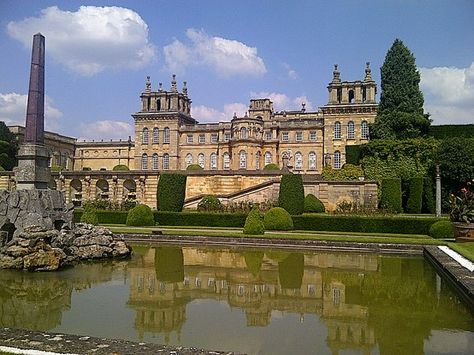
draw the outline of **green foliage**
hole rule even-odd
[[[197,206],[197,210],[199,211],[212,212],[218,212],[223,210],[223,206],[220,200],[214,195],[206,195],[208,196],[204,196]]]
[[[250,212],[247,217],[245,223],[243,231],[244,234],[253,235],[259,235],[264,234],[265,228],[260,212],[258,207],[254,207]]]
[[[84,167],[83,166],[82,171],[92,171],[92,168],[88,167]]]
[[[301,253],[291,253],[290,255],[278,264],[279,279],[280,285],[282,289],[299,289],[301,288],[304,271],[304,255]]]
[[[187,176],[182,174],[171,173],[169,174],[161,174],[158,182],[157,197],[157,209],[161,211],[167,211],[180,212],[183,207],[185,197],[186,185]]]
[[[58,165],[52,165],[51,168],[51,172],[60,172],[62,169],[62,167]]]
[[[115,171],[129,171],[130,169],[129,170],[128,166],[121,164],[117,165],[115,165],[112,170]]]
[[[251,272],[253,276],[258,276],[260,272],[262,263],[264,257],[264,253],[259,251],[246,251],[242,253],[246,264],[247,270]]]
[[[340,169],[334,169],[330,166],[323,167],[322,178],[323,180],[332,181],[350,181],[359,180],[359,178],[365,175],[363,170],[361,166],[357,166],[350,164],[346,164]]]
[[[450,207],[451,205],[450,217],[451,221],[455,222],[468,223],[474,223],[474,192],[472,189],[472,183],[468,181],[467,188],[461,189],[460,193],[456,195],[450,195]]]
[[[436,209],[435,204],[435,198],[434,193],[433,180],[429,177],[425,177],[423,180],[423,188],[422,209],[422,213],[427,213],[434,214]]]
[[[359,145],[346,145],[345,149],[346,157],[346,164],[359,165],[360,165],[361,153],[361,146]]]
[[[80,222],[82,223],[86,223],[94,225],[98,225],[99,223],[97,212],[92,206],[86,206],[84,209],[84,211],[80,218]]]
[[[269,163],[271,164],[266,164],[263,169],[263,170],[268,171],[280,170],[280,168],[277,164],[273,163]]]
[[[239,213],[219,213],[193,212],[178,212],[154,211],[155,221],[162,225],[185,226],[196,226],[219,227],[235,227],[240,228],[244,227],[247,214]]]
[[[91,208],[98,210],[106,210],[117,211],[121,210],[123,211],[127,211],[136,206],[137,204],[136,200],[127,199],[119,203],[114,201],[103,199],[99,199],[97,200],[93,200],[85,202],[83,206],[84,209]]]
[[[155,265],[156,279],[161,282],[167,282],[171,283],[182,282],[184,279],[184,258],[182,248],[176,247],[167,246],[163,247],[155,247]]]
[[[155,225],[155,222],[153,212],[149,206],[143,204],[140,204],[128,211],[128,215],[126,221],[126,226],[151,226]]]
[[[470,138],[474,138],[474,124],[461,124],[457,125],[431,125],[429,131],[429,135],[435,138],[440,139],[459,137]]]
[[[424,101],[422,93],[419,88],[420,76],[416,66],[414,56],[401,40],[396,39],[387,53],[385,60],[381,68],[381,89],[382,89],[378,111],[374,124],[370,126],[371,138],[380,139],[400,139],[413,138],[426,135],[430,125],[430,121],[427,115],[423,114],[423,107]]]
[[[417,177],[409,179],[408,184],[408,198],[406,208],[406,213],[419,214],[422,212],[423,185],[423,177]]]
[[[401,180],[396,178],[394,179],[383,179],[381,185],[381,198],[380,205],[382,208],[390,210],[396,213],[402,213],[402,203]]]
[[[323,203],[314,195],[313,194],[309,194],[305,196],[304,203],[304,212],[308,212],[319,213],[325,212],[325,207]]]
[[[435,223],[431,226],[429,230],[429,234],[432,238],[439,239],[454,238],[454,226],[452,222],[443,220],[444,221],[439,221]]]
[[[266,230],[293,230],[293,223],[291,215],[284,209],[280,207],[274,207],[267,212],[264,217],[264,225]]]
[[[16,154],[17,156],[18,147],[16,139],[14,135],[10,131],[4,122],[0,120],[0,166],[4,168],[4,170],[11,171],[17,165]]]
[[[444,219],[433,217],[427,217],[391,216],[368,216],[312,214],[311,215],[293,216],[293,221],[295,230],[326,231],[348,232],[369,233],[416,234],[428,235],[431,224]]]
[[[0,164],[0,171],[5,171],[5,170]]]
[[[191,164],[187,166],[186,170],[189,171],[198,171],[205,170],[198,164]]]
[[[302,175],[298,174],[284,174],[281,179],[279,192],[279,196],[278,205],[283,208],[291,214],[294,215],[302,214],[304,210],[304,192],[303,179]]]

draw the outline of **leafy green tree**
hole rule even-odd
[[[0,167],[6,170],[11,171],[16,164],[17,164],[16,160],[16,156],[18,148],[17,147],[17,143],[14,135],[10,131],[4,122],[0,120]]]
[[[424,100],[423,95],[419,88],[420,75],[416,67],[414,56],[401,40],[396,39],[387,53],[384,63],[381,68],[381,85],[382,91],[377,115],[374,124],[370,126],[371,138],[380,139],[401,139],[412,138],[427,135],[430,125],[429,115],[424,114],[423,107]]]

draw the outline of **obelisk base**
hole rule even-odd
[[[15,171],[16,185],[17,190],[47,189],[51,176],[51,171],[49,165],[50,156],[49,151],[45,146],[29,143],[20,144],[18,155],[18,166],[13,170]]]

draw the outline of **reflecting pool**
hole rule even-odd
[[[474,347],[474,319],[472,314],[422,257],[393,257],[370,254],[331,252],[294,252],[274,250],[165,246],[160,247],[134,246],[134,255],[130,260],[83,264],[57,273],[32,273],[0,270],[0,327],[12,327],[189,346],[220,350],[231,350],[251,354],[471,354]]]

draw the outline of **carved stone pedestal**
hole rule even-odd
[[[47,189],[50,178],[50,173],[49,162],[50,156],[49,151],[45,146],[36,144],[26,143],[20,145],[18,155],[18,167],[14,168],[16,178],[17,190],[32,189]]]

